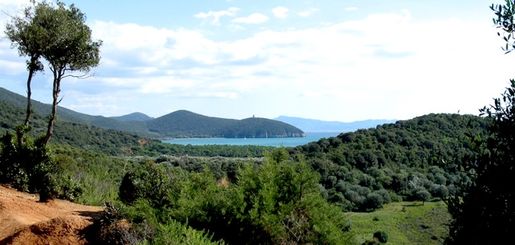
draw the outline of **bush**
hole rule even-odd
[[[104,211],[95,219],[93,224],[88,233],[90,241],[95,244],[122,244],[133,245],[137,244],[141,242],[141,238],[137,235],[131,224],[126,220],[122,218],[123,216],[118,209],[114,205],[110,203],[106,203],[105,206]]]
[[[145,231],[141,233],[148,241],[158,243],[167,243],[176,238],[182,239],[180,233],[192,240],[179,240],[178,244],[196,241],[201,244],[213,240],[222,240],[231,244],[336,244],[347,238],[345,233],[350,228],[340,208],[330,204],[321,196],[318,175],[304,163],[292,162],[284,151],[270,153],[262,165],[247,164],[239,171],[235,182],[228,185],[219,185],[214,175],[207,170],[199,173],[182,171],[152,163],[143,164],[127,174],[120,188],[120,198],[129,206],[125,209],[126,216],[134,225],[135,229]],[[213,235],[212,237],[207,236],[201,230]]]
[[[382,231],[377,231],[373,234],[373,237],[375,240],[376,238],[378,242],[383,243],[387,243],[388,239],[388,236],[386,232]]]
[[[8,184],[21,191],[26,191],[39,193],[40,197],[40,201],[47,201],[48,199],[59,198],[73,200],[80,196],[82,192],[81,186],[69,176],[65,175],[61,166],[51,158],[46,145],[39,139],[34,140],[27,135],[28,130],[23,127],[19,127],[16,134],[6,133],[2,138],[0,144],[0,182]]]
[[[376,193],[372,193],[368,194],[363,205],[365,210],[374,210],[382,207],[384,201],[382,196],[380,194]]]
[[[422,188],[421,188],[413,191],[413,196],[411,197],[415,200],[420,201],[426,202],[424,201],[429,201],[431,197],[431,194],[426,190]]]
[[[436,197],[441,199],[445,199],[449,195],[449,191],[447,187],[443,185],[434,185],[430,187],[430,192],[433,197]]]
[[[126,204],[130,204],[138,199],[143,198],[151,201],[152,207],[162,207],[168,205],[172,202],[171,198],[168,194],[173,188],[171,184],[171,176],[167,174],[164,166],[153,162],[148,161],[138,166],[134,171],[126,173],[122,180],[119,190],[119,199]]]

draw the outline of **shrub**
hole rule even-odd
[[[383,243],[387,243],[388,239],[388,236],[386,232],[382,231],[377,231],[373,234],[373,237],[375,240],[376,238],[378,242]]]
[[[364,205],[364,210],[374,210],[382,207],[384,201],[382,196],[377,193],[369,193],[366,198],[363,207]]]
[[[93,224],[88,233],[90,241],[95,244],[123,244],[132,245],[137,244],[142,240],[136,233],[132,226],[127,220],[123,219],[123,216],[120,212],[120,210],[110,203],[106,203],[105,206],[104,211],[94,220]]]
[[[119,190],[119,199],[126,204],[130,204],[138,199],[143,198],[149,200],[153,207],[162,207],[168,205],[172,202],[171,198],[168,194],[173,188],[171,184],[171,176],[167,174],[164,166],[150,161],[147,161],[140,165],[133,171],[126,173],[122,180]]]
[[[411,197],[415,200],[420,201],[426,202],[424,201],[429,201],[431,197],[431,194],[426,190],[422,188],[420,188],[413,191],[413,196]]]
[[[42,139],[33,139],[27,135],[27,129],[23,129],[23,127],[19,127],[16,134],[6,133],[2,138],[0,144],[0,182],[9,184],[19,190],[39,193],[40,197],[40,201],[47,201],[48,199],[59,198],[73,200],[82,194],[82,187],[70,177],[65,175],[61,166],[51,158],[46,145],[43,143]]]
[[[444,199],[449,195],[449,191],[447,187],[443,185],[434,185],[430,187],[430,192],[433,197],[435,197],[439,198]]]

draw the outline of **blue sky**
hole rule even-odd
[[[245,0],[135,1],[81,0],[63,2],[76,4],[87,16],[87,24],[91,27],[95,38],[103,40],[101,63],[87,79],[67,79],[62,82],[62,106],[93,115],[115,116],[140,111],[155,117],[180,109],[185,109],[206,115],[233,118],[245,118],[253,115],[270,118],[283,115],[330,120],[349,121],[367,119],[406,119],[429,113],[463,113],[478,114],[478,109],[488,104],[507,87],[509,78],[515,77],[511,68],[515,59],[512,55],[504,55],[500,48],[502,44],[491,21],[493,15],[488,6],[494,1],[374,0],[289,0],[267,1]],[[0,86],[21,94],[25,93],[26,72],[23,57],[19,57],[3,34],[0,38]],[[34,83],[34,98],[44,102],[51,102],[51,79],[48,71],[43,74],[38,74]],[[2,31],[10,15],[18,15],[26,0],[0,0],[0,22]]]

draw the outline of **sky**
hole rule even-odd
[[[117,116],[139,111],[154,117],[183,109],[210,116],[240,119],[254,116],[272,118],[283,115],[334,121],[350,121],[370,119],[407,119],[430,113],[446,113],[479,114],[479,109],[492,103],[492,99],[499,96],[509,84],[509,78],[515,78],[514,70],[515,54],[505,54],[501,49],[504,41],[497,36],[490,5],[501,0],[416,0],[225,0],[151,1],[63,0],[68,4],[74,4],[85,13],[94,39],[103,41],[100,63],[86,79],[66,78],[62,83],[62,106],[91,115]],[[12,16],[20,15],[26,0],[0,0],[0,87],[25,95],[26,78],[25,57],[20,57],[4,34],[5,25]],[[36,75],[33,85],[33,98],[46,103],[51,103],[51,72],[47,70]]]

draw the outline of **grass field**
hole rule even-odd
[[[422,202],[398,202],[385,205],[384,208],[368,213],[360,213],[350,212],[346,214],[353,224],[351,225],[355,244],[361,244],[367,240],[371,240],[374,232],[379,231],[385,231],[388,235],[388,241],[386,244],[396,245],[409,244],[419,244],[423,245],[438,244],[442,244],[448,233],[448,229],[447,225],[451,218],[447,210],[447,206],[442,202],[425,202],[423,205]]]

